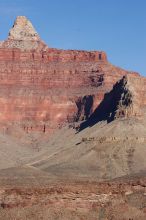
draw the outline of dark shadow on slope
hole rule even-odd
[[[110,92],[105,94],[103,99],[102,101],[89,118],[90,119],[88,119],[82,123],[81,124],[79,130],[80,131],[88,127],[90,127],[94,125],[99,122],[103,121],[107,121],[107,123],[109,123],[115,119],[116,112],[118,108],[119,103],[122,97],[126,98],[125,97],[128,92],[128,91],[125,86],[127,82],[126,77],[123,77],[120,81],[115,84],[113,88]],[[127,100],[122,100],[122,102],[124,106],[128,106],[129,104],[129,100],[125,99]],[[123,114],[124,116],[124,111]]]
[[[88,127],[90,127],[101,121],[107,121],[108,123],[112,121],[114,118],[114,112],[116,108],[115,109],[114,103],[112,103],[113,101],[111,97],[111,93],[108,93],[104,95],[104,99],[103,100],[96,109],[90,117],[89,119],[82,123],[81,123],[79,131],[80,131]]]

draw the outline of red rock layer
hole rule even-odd
[[[78,111],[78,107],[77,105],[78,99],[85,99],[89,96],[93,96],[92,110],[94,110],[101,101],[105,93],[110,90],[115,82],[123,75],[127,74],[127,72],[112,66],[106,61],[72,61],[50,61],[42,62],[38,59],[41,58],[37,54],[38,60],[33,59],[31,53],[27,52],[19,52],[15,58],[11,60],[13,53],[10,49],[5,52],[0,54],[0,113],[0,123],[18,123],[25,127],[29,126],[33,129],[39,126],[41,130],[46,132],[51,127],[55,128],[58,124],[68,120],[73,121]],[[81,52],[82,56],[82,59],[86,57],[86,52]],[[70,55],[70,50],[65,53]],[[32,57],[26,61],[26,57]],[[73,53],[71,50],[71,57]],[[51,55],[53,58],[53,51]]]
[[[45,50],[40,51],[34,50],[27,50],[21,51],[20,49],[16,48],[7,48],[7,44],[5,45],[6,41],[3,45],[3,48],[0,48],[0,62],[1,60],[8,61],[29,61],[48,62],[52,61],[57,62],[70,62],[74,61],[83,62],[92,62],[103,61],[107,61],[107,58],[105,52],[92,51],[90,52],[86,51],[70,50],[62,50],[52,49],[48,48],[48,49],[44,51]]]

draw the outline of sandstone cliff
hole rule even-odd
[[[99,51],[86,51],[62,50],[50,48],[44,43],[42,41],[30,22],[26,17],[20,16],[16,20],[10,32],[7,40],[0,43],[0,90],[1,94],[0,99],[0,123],[4,130],[7,131],[12,123],[18,125],[28,132],[30,131],[37,130],[44,132],[49,132],[53,130],[61,124],[67,121],[71,122],[88,118],[101,102],[105,93],[110,91],[114,84],[125,75],[129,74],[135,77],[139,77],[138,74],[129,72],[114,66],[109,63],[105,52]]]

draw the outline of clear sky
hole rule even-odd
[[[114,64],[129,70],[137,71],[146,76],[146,0],[0,0],[0,40],[3,40],[7,38],[7,34],[17,15],[24,15],[29,18],[44,41],[51,47],[66,49],[102,50],[107,52],[109,61]]]

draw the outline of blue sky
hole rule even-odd
[[[0,0],[0,40],[6,39],[9,31],[17,15],[24,15],[29,18],[44,41],[51,47],[66,49],[102,50],[107,51],[109,62],[126,69],[136,71],[146,76],[146,0],[12,0]]]

